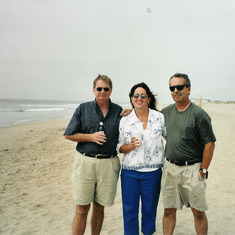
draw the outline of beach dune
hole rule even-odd
[[[71,226],[75,210],[75,206],[72,198],[71,183],[71,175],[76,143],[65,140],[63,136],[64,131],[69,121],[68,119],[60,119],[56,120],[32,124],[0,128],[0,234],[49,234],[71,234]],[[235,186],[234,182],[235,178],[235,150],[233,142],[235,138],[235,104],[219,104],[209,103],[202,106],[211,115],[214,131],[217,139],[216,144],[216,148],[213,160],[209,169],[209,177],[207,181],[207,196],[209,207],[207,213],[209,224],[209,234],[216,235],[229,235],[234,233],[235,227]],[[114,206],[105,208],[105,218],[101,234],[104,235],[119,235],[123,234],[123,230],[121,196],[120,181],[119,180],[117,193]],[[192,214],[190,209],[184,209],[177,212],[177,222],[174,234],[184,235],[195,234]],[[161,196],[158,207],[157,228],[157,234],[162,234],[162,220],[163,210]],[[90,234],[89,220],[87,226],[86,235]]]

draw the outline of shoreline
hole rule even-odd
[[[20,120],[13,124],[9,124],[5,126],[0,126],[0,130],[3,128],[11,127],[15,127],[19,126],[26,125],[41,123],[51,121],[61,120],[66,120],[66,119],[70,120],[75,110],[75,109],[71,111],[70,110],[70,114],[62,115],[62,114],[54,116],[54,117],[49,116],[47,117],[41,118],[37,120],[34,119],[30,120]],[[205,103],[202,103],[202,108],[209,112],[211,108],[209,108],[218,105],[232,106],[231,107],[235,106],[235,103],[233,102],[220,102],[222,103],[214,102],[209,102]],[[170,104],[158,104],[157,107],[159,111],[163,108],[169,105]],[[131,105],[129,104],[125,104],[121,103],[123,104],[118,104],[124,108],[128,108],[132,109]],[[196,102],[194,101],[195,104],[199,105],[199,102]]]
[[[18,235],[23,234],[71,234],[71,226],[75,210],[75,206],[73,202],[71,186],[71,176],[76,143],[64,139],[63,134],[71,117],[40,122],[0,128],[0,213],[0,234],[14,234]],[[223,234],[224,235],[229,235],[234,233],[235,223],[234,219],[235,215],[235,198],[234,200],[235,188],[234,182],[235,176],[234,170],[235,164],[235,151],[232,142],[235,137],[235,108],[234,104],[203,104],[203,108],[207,111],[211,118],[214,131],[217,139],[215,153],[209,171],[209,177],[207,181],[207,198],[210,209],[206,212],[209,224],[209,230],[208,234],[213,235]],[[118,235],[123,234],[121,189],[119,180],[114,206],[105,208],[105,217],[101,235]],[[185,209],[177,212],[177,220],[174,235],[180,235],[195,234],[192,214],[190,209]],[[162,234],[162,223],[163,209],[161,195],[158,207],[158,214],[156,223],[157,227],[157,234]],[[88,221],[85,235],[90,235],[90,226]]]
[[[9,128],[27,127],[28,126],[34,127],[36,125],[43,125],[43,123],[48,123],[48,125],[51,121],[53,123],[58,122],[58,123],[62,122],[67,121],[69,122],[71,118],[72,117],[60,117],[58,118],[54,118],[42,120],[33,122],[29,122],[25,123],[17,124],[6,126],[1,126],[0,129],[1,130]],[[1,132],[0,135],[1,137]]]

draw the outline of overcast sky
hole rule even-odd
[[[77,100],[82,101],[93,100],[92,83],[98,73],[108,75],[113,81],[113,87],[112,100],[116,102],[128,102],[128,94],[131,87],[138,82],[146,82],[152,91],[157,94],[160,103],[167,103],[172,102],[168,86],[169,77],[176,72],[188,73],[192,83],[191,98],[205,98],[215,100],[226,100],[235,101],[235,37],[235,0],[98,0],[0,0],[0,98],[54,99],[59,100]]]

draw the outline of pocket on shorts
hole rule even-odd
[[[198,178],[201,182],[202,181],[204,180],[201,175],[200,172],[200,170],[198,170]]]
[[[120,165],[120,161],[119,157],[114,157],[116,158],[112,159],[112,165],[114,172],[119,173],[121,166]]]
[[[76,153],[76,155],[74,159],[73,168],[73,174],[77,174],[75,175],[81,174],[81,169],[83,165],[84,161],[84,158],[82,154],[78,153]]]

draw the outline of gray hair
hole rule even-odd
[[[172,78],[176,77],[180,78],[184,78],[186,87],[190,87],[191,85],[190,79],[189,78],[187,74],[179,73],[175,73],[174,75],[170,77],[169,82],[169,86],[170,84],[170,80],[171,82]]]

